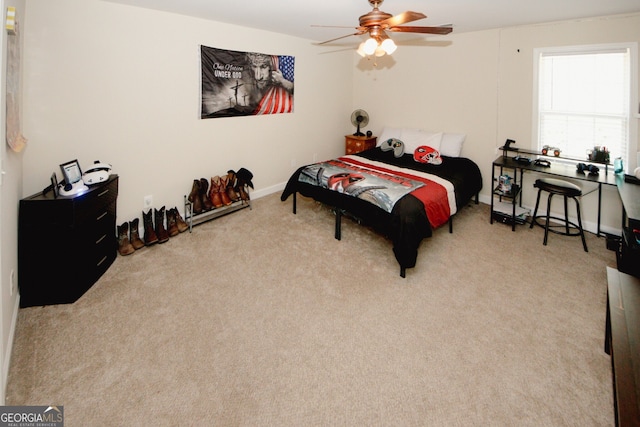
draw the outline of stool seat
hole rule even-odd
[[[543,244],[546,246],[549,232],[570,236],[580,236],[582,240],[584,251],[588,252],[580,215],[580,205],[577,198],[582,196],[582,189],[577,185],[564,180],[551,178],[540,178],[535,181],[534,187],[539,189],[530,228],[535,224],[545,228]],[[550,211],[552,198],[555,194],[563,197],[564,201],[564,218],[552,216]],[[549,193],[546,215],[541,216],[537,216],[541,192],[545,191]],[[568,216],[567,201],[570,198],[575,201],[577,213],[577,224],[570,221]],[[551,219],[560,221],[563,232],[553,228],[558,227],[550,224]],[[542,218],[546,219],[544,225],[537,221]]]
[[[582,189],[577,185],[570,182],[558,179],[550,178],[541,178],[536,180],[534,187],[538,188],[544,191],[570,197],[578,197],[582,195]]]

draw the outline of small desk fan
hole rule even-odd
[[[367,112],[361,109],[356,109],[351,115],[351,123],[357,127],[357,131],[352,136],[364,136],[360,129],[361,125],[363,127],[367,125],[369,121],[369,116]]]

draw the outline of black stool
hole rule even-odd
[[[535,180],[534,187],[539,189],[530,228],[535,224],[545,228],[545,232],[543,244],[547,246],[548,235],[549,231],[558,234],[570,236],[576,236],[580,234],[585,252],[588,252],[587,246],[581,221],[580,204],[577,198],[582,196],[582,191],[579,186],[563,180],[548,178],[544,178]],[[559,195],[563,196],[564,202],[564,218],[555,217],[550,215],[551,200],[554,195]],[[541,191],[545,191],[549,193],[546,216],[536,216],[539,206]],[[575,201],[577,210],[577,224],[569,221],[567,210],[568,198],[572,198]],[[550,218],[559,221],[561,225],[550,225]],[[538,222],[538,218],[545,218],[545,225]],[[563,231],[553,229],[562,227]]]

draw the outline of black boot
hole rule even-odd
[[[153,213],[151,208],[148,213],[143,213],[144,237],[145,245],[149,246],[158,243],[158,238],[154,230],[153,217]]]
[[[169,240],[169,235],[165,227],[164,223],[165,211],[164,205],[159,211],[154,209],[155,213],[155,224],[156,228],[155,229],[158,240],[158,243],[163,243]]]

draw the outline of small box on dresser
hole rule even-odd
[[[377,137],[375,136],[367,137],[369,136],[365,136],[345,135],[345,152],[347,155],[351,154],[355,154],[375,147],[377,142]]]
[[[75,197],[54,197],[53,191],[35,194],[20,201],[18,232],[18,284],[20,291],[20,306],[24,307],[68,303],[73,303],[78,299],[96,282],[115,260],[117,253],[116,220],[116,205],[118,190],[118,175],[111,175],[106,182],[91,187],[85,192]]]

